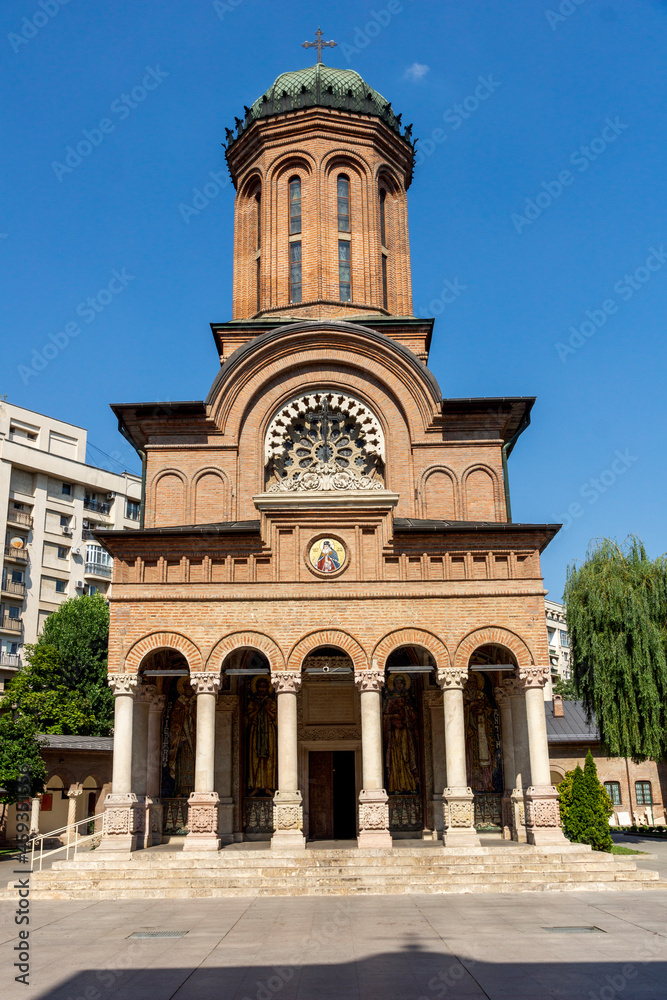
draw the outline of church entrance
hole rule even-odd
[[[310,751],[309,756],[309,832],[311,840],[350,840],[356,838],[355,751]]]

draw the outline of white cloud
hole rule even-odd
[[[414,82],[422,80],[429,71],[430,67],[427,65],[416,62],[406,69],[404,77]]]

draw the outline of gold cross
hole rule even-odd
[[[320,63],[322,62],[321,54],[324,47],[334,47],[338,44],[334,41],[322,41],[323,37],[323,33],[319,26],[315,34],[316,34],[316,41],[312,42],[305,41],[307,42],[302,43],[302,47],[308,48],[313,47],[317,49],[317,62]]]

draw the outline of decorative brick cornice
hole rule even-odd
[[[195,694],[212,694],[217,695],[221,685],[221,677],[219,673],[215,673],[203,671],[199,671],[190,674],[190,684]]]
[[[115,673],[109,675],[107,680],[114,696],[129,695],[134,695],[138,682],[136,675]]]
[[[301,672],[293,671],[276,671],[271,674],[271,681],[277,694],[289,693],[296,694],[300,690],[302,682],[302,677]]]
[[[441,668],[437,670],[437,683],[444,691],[456,689],[463,690],[468,678],[468,671],[457,668]]]
[[[354,681],[357,688],[361,693],[372,691],[373,692],[381,692],[385,682],[385,676],[384,671],[369,669],[355,671]]]

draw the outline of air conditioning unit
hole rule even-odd
[[[77,546],[78,547],[73,547],[71,551],[73,555],[80,555],[81,553],[81,548]]]
[[[73,531],[71,527],[67,526],[62,526],[62,534],[70,537],[73,535]]]
[[[107,493],[107,498],[108,500],[112,500],[115,499],[116,495],[116,493],[112,491],[112,492]]]
[[[83,580],[77,580],[75,583],[75,588],[78,589],[84,589],[85,587],[85,581]]]

